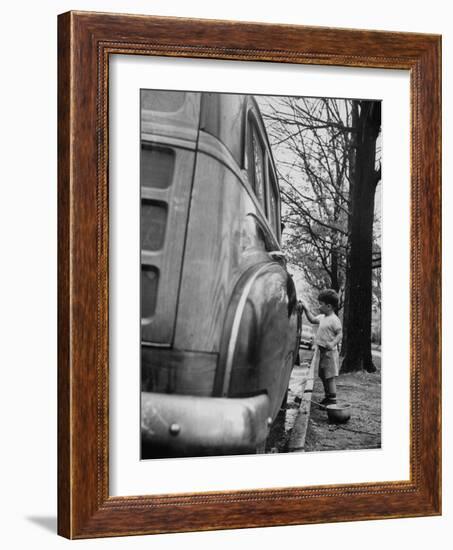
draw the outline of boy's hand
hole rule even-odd
[[[300,300],[300,303],[303,310],[306,311],[308,308],[306,302],[304,300]]]

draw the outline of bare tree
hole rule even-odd
[[[286,97],[275,99],[266,106],[265,117],[271,141],[277,151],[279,172],[284,209],[283,220],[287,229],[286,252],[290,260],[302,269],[308,282],[316,289],[331,287],[343,295],[348,237],[347,228],[349,211],[348,182],[349,175],[348,164],[350,104],[347,100],[296,98]]]
[[[376,186],[380,179],[380,166],[376,167],[380,153],[376,144],[380,130],[380,103],[373,101],[281,97],[267,101],[263,110],[271,142],[276,153],[284,210],[283,220],[288,229],[285,250],[291,261],[302,269],[308,282],[315,289],[330,287],[338,291],[344,306],[343,370],[374,370],[371,352],[372,269],[380,269],[380,254],[379,235],[373,234],[374,202]],[[381,291],[375,284],[375,292]]]

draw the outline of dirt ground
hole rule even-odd
[[[352,405],[351,419],[345,424],[341,425],[328,424],[327,413],[312,402],[305,444],[305,452],[333,450],[348,450],[380,448],[381,444],[381,361],[379,352],[373,352],[373,361],[378,371],[373,374],[362,372],[340,375],[337,380],[337,396],[338,402],[345,401]],[[318,377],[315,381],[312,397],[312,401],[320,402],[324,396],[322,384]]]

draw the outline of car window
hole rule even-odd
[[[248,166],[249,180],[254,191],[264,211],[266,212],[265,179],[265,151],[256,124],[250,119],[250,127],[248,149]]]
[[[269,206],[270,210],[269,215],[269,220],[277,236],[279,233],[278,227],[279,223],[278,206],[278,202],[276,192],[276,183],[273,174],[271,166],[269,162],[268,170],[269,178]]]
[[[264,191],[265,193],[264,174],[264,153],[258,133],[255,127],[253,127],[253,146],[254,160],[255,192],[260,202],[264,207],[265,203],[265,198]]]

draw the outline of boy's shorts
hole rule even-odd
[[[335,377],[339,375],[339,355],[337,349],[333,350],[329,350],[318,345],[317,353],[319,354],[318,363],[318,374],[320,378],[326,380]]]

